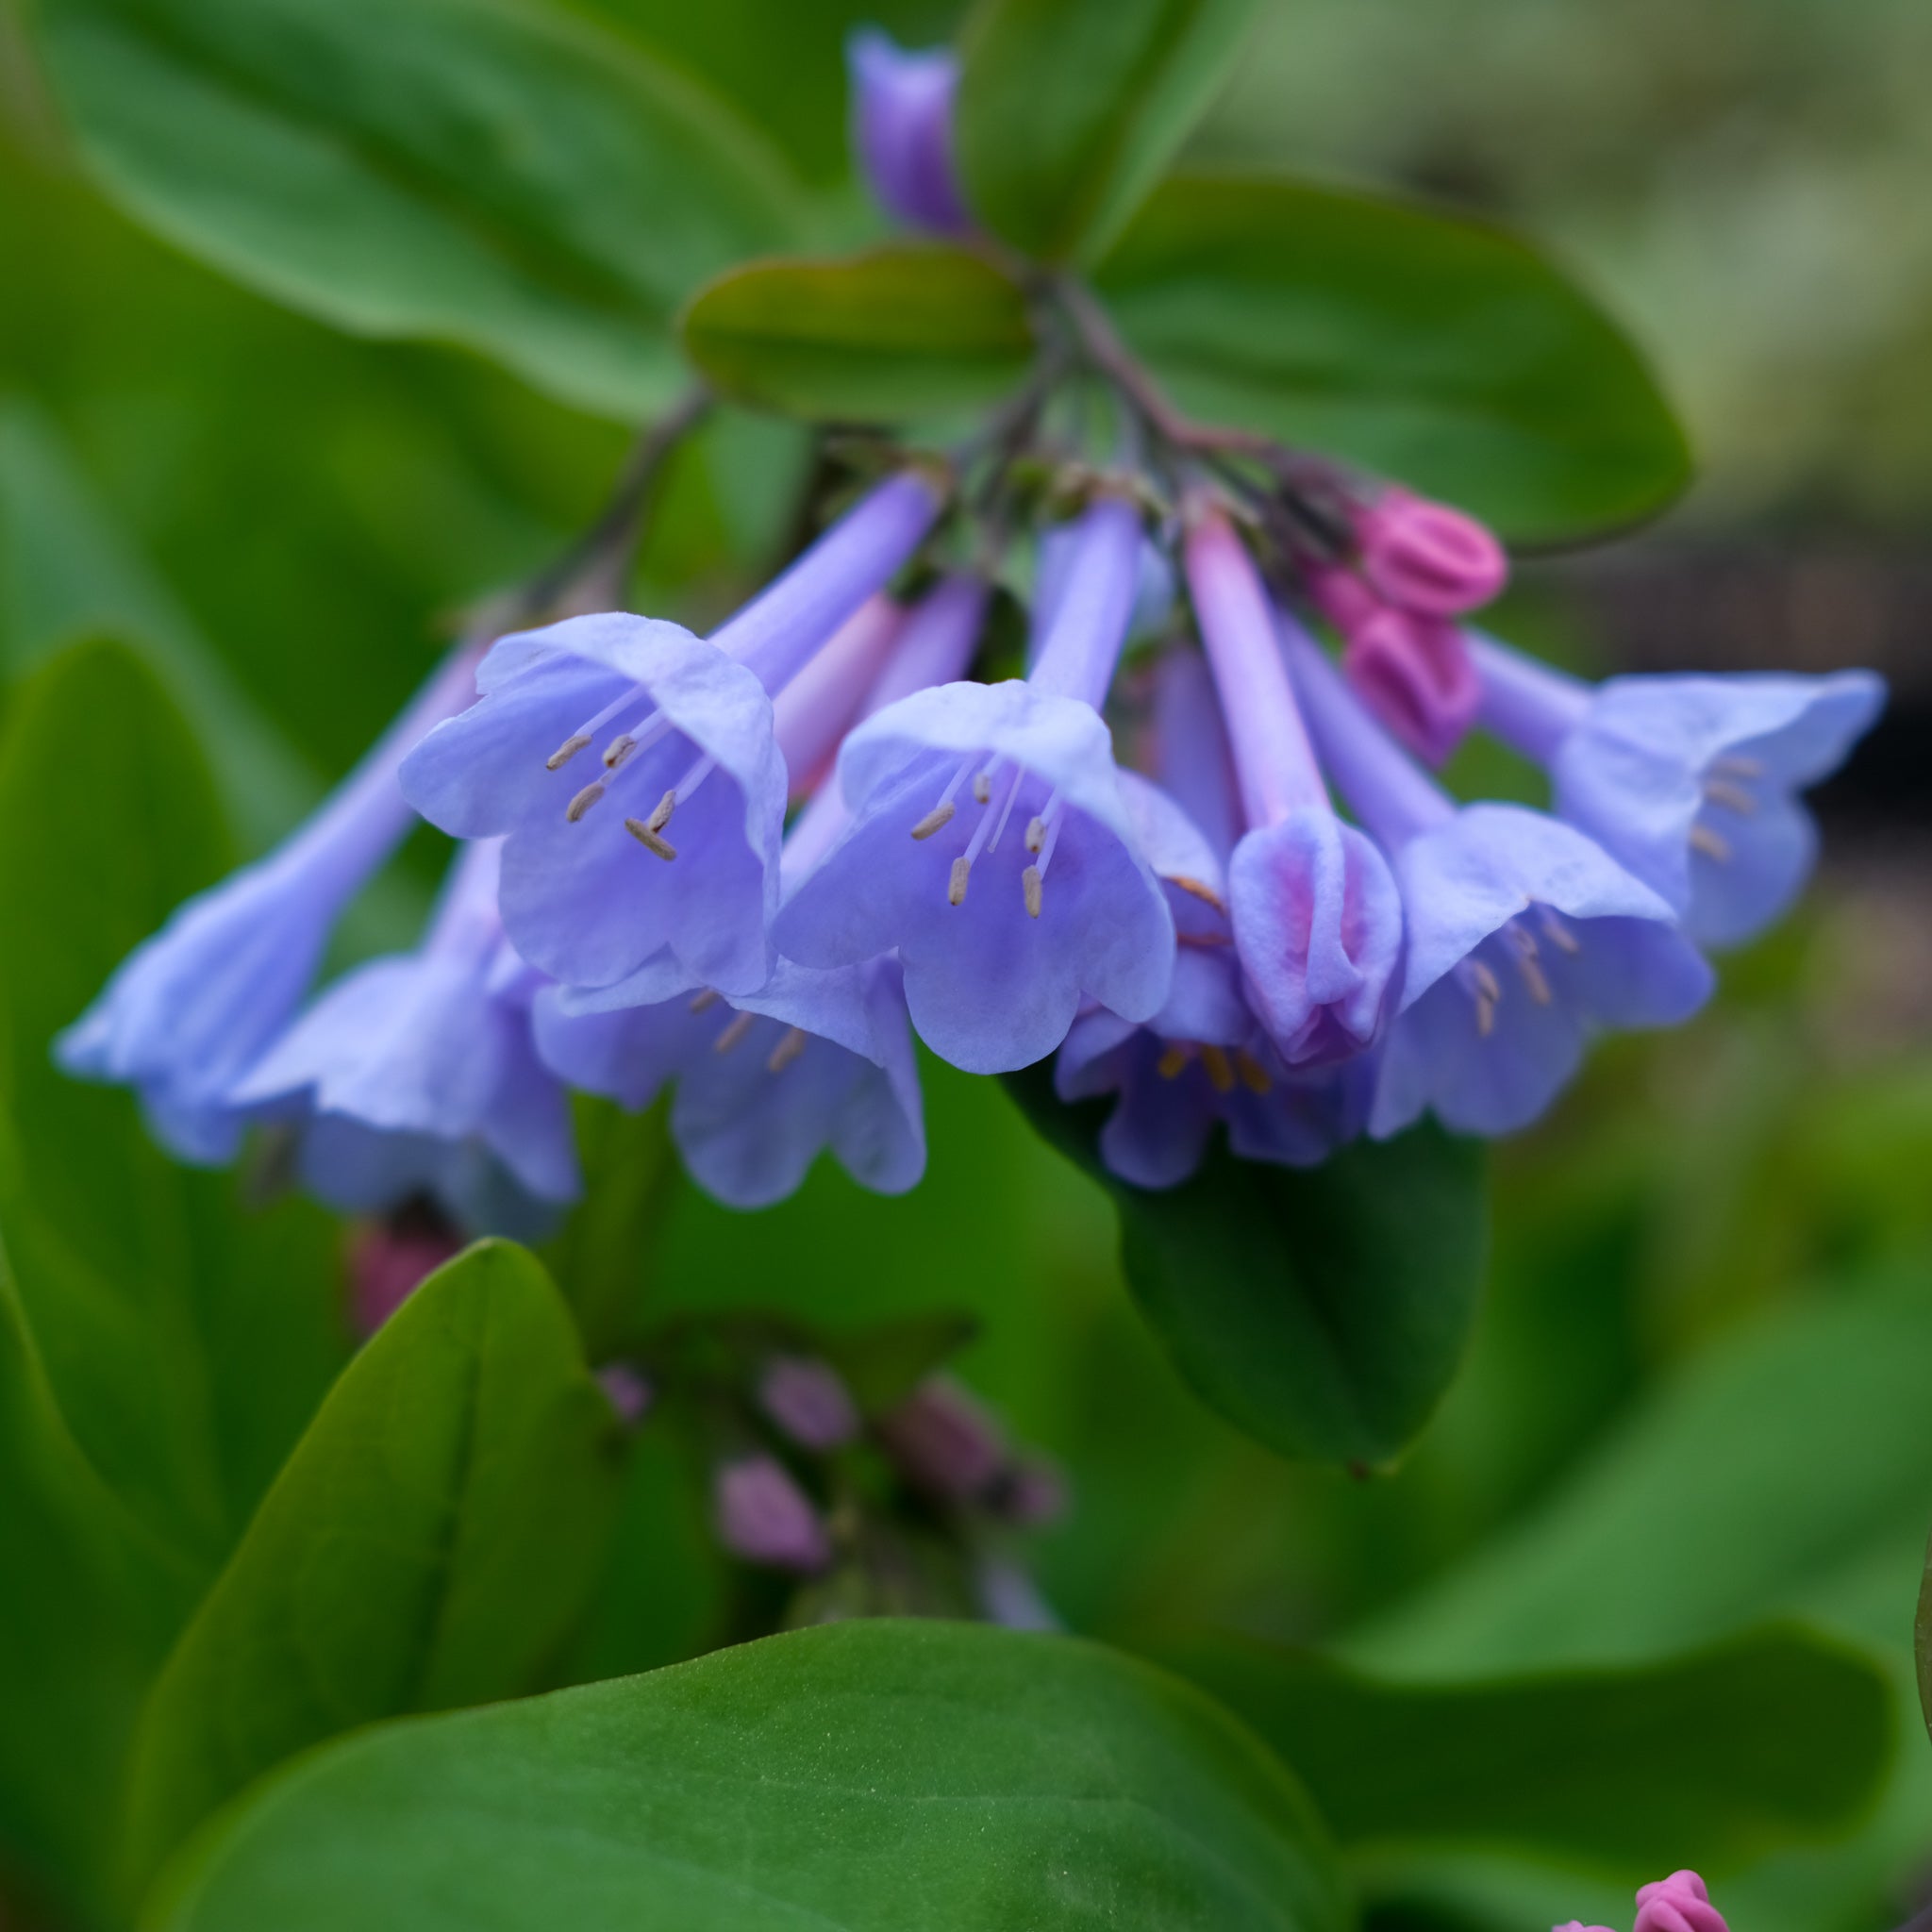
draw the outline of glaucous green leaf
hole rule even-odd
[[[795,217],[783,165],[729,110],[635,45],[564,10],[507,0],[42,0],[41,32],[55,87],[98,178],[126,209],[168,239],[275,298],[355,332],[456,341],[496,358],[565,403],[629,419],[658,407],[681,379],[667,324],[689,291],[734,260],[779,245]]]
[[[169,1932],[306,1932],[352,1924],[370,1932],[572,1927],[579,1932],[791,1932],[808,1924],[858,1932],[982,1932],[995,1926],[1052,1932],[1104,1924],[1122,1932],[1339,1932],[1346,1919],[1334,1863],[1314,1812],[1284,1768],[1220,1707],[1163,1673],[1086,1642],[940,1623],[858,1622],[773,1638],[657,1673],[477,1712],[389,1726],[291,1766],[188,1853],[153,1900],[151,1924]]]
[[[978,257],[948,245],[893,243],[842,260],[770,260],[729,272],[700,292],[682,318],[686,351],[712,385],[742,401],[819,420],[891,423],[974,408],[995,401],[1024,375],[1032,348],[1025,302],[1017,285]]]
[[[1098,285],[1123,334],[1181,407],[1204,421],[1262,431],[1307,451],[1342,459],[1456,504],[1523,541],[1571,540],[1629,524],[1660,510],[1687,482],[1690,460],[1682,432],[1639,353],[1593,300],[1536,249],[1503,230],[1414,206],[1280,177],[1232,174],[1172,178],[1153,194],[1098,269]]]
[[[342,1374],[166,1664],[147,1705],[132,1756],[125,1851],[131,1876],[142,1880],[204,1815],[284,1757],[340,1731],[386,1716],[469,1705],[528,1690],[570,1631],[603,1559],[619,1474],[611,1408],[587,1371],[568,1308],[535,1258],[511,1243],[477,1244],[425,1281]]]
[[[1426,1422],[1462,1358],[1480,1296],[1488,1234],[1481,1149],[1426,1124],[1387,1142],[1358,1142],[1306,1172],[1237,1159],[1217,1141],[1193,1179],[1169,1191],[1143,1191],[1111,1176],[1094,1150],[1106,1103],[1067,1107],[1055,1097],[1046,1065],[1008,1077],[1008,1087],[1049,1141],[1102,1180],[1118,1209],[1124,1271],[1141,1311],[1186,1380],[1224,1418],[1282,1454],[1371,1469],[1391,1464]]]
[[[1090,259],[1113,237],[1154,184],[1231,68],[1255,10],[1255,0],[980,0],[960,37],[963,72],[958,108],[958,154],[968,202],[977,218],[1022,252],[1047,261]]]
[[[1778,1626],[1644,1666],[1492,1677],[1463,1685],[1419,1684],[1360,1673],[1309,1653],[1229,1636],[1200,1637],[1154,1645],[1150,1654],[1220,1698],[1293,1763],[1344,1845],[1424,1840],[1504,1845],[1654,1874],[1678,1865],[1692,1852],[1705,1867],[1734,1866],[1805,1838],[1828,1836],[1857,1821],[1877,1790],[1896,1740],[1890,1690],[1884,1673],[1862,1652],[1797,1626]]]
[[[218,1567],[342,1357],[333,1239],[327,1219],[299,1201],[243,1213],[230,1178],[186,1172],[151,1142],[128,1093],[73,1080],[52,1064],[50,1041],[87,1007],[124,956],[226,866],[229,850],[207,766],[167,691],[136,657],[115,642],[77,644],[51,661],[15,694],[0,756],[0,930],[15,937],[0,953],[0,1108],[11,1128],[0,1138],[0,1215],[21,1303],[56,1400],[77,1447],[101,1479],[180,1560],[208,1575]]]

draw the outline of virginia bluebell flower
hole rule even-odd
[[[954,156],[953,109],[959,76],[958,58],[948,49],[904,51],[885,33],[869,27],[856,32],[847,41],[847,62],[853,89],[852,143],[873,195],[887,214],[908,225],[949,235],[966,233],[972,225],[958,184]]]
[[[970,1072],[1009,1071],[1043,1057],[1062,1041],[1085,995],[1130,1020],[1149,1019],[1165,998],[1173,970],[1174,928],[1160,888],[1140,853],[1114,768],[1108,729],[1099,714],[1131,614],[1139,570],[1140,515],[1128,502],[1107,494],[1082,513],[1080,545],[1026,677],[991,686],[960,681],[918,692],[865,720],[847,739],[839,761],[840,787],[855,819],[847,834],[781,910],[774,931],[781,954],[817,969],[858,964],[897,948],[914,1025],[936,1053]]]
[[[1284,1061],[1291,1066],[1345,1058],[1370,1045],[1378,1032],[1402,939],[1402,908],[1390,870],[1369,838],[1341,821],[1328,796],[1284,665],[1271,609],[1255,568],[1224,511],[1199,505],[1191,513],[1184,558],[1192,602],[1221,699],[1247,830],[1230,856],[1227,877],[1233,936],[1250,1000]]]
[[[510,941],[534,967],[571,986],[610,986],[666,949],[699,983],[734,992],[756,991],[769,974],[768,920],[774,909],[787,783],[770,701],[910,556],[938,514],[943,491],[925,473],[908,471],[879,486],[708,642],[673,623],[612,612],[500,639],[477,672],[478,704],[429,735],[403,763],[403,791],[427,819],[461,838],[505,837],[501,908]],[[607,732],[600,763],[588,784],[565,768]]]
[[[1481,680],[1481,724],[1550,770],[1556,808],[1671,903],[1690,937],[1710,947],[1740,944],[1775,920],[1797,895],[1816,858],[1816,826],[1796,794],[1836,769],[1884,707],[1885,686],[1874,673],[1854,670],[1815,677],[1774,674],[1624,675],[1593,687],[1472,632],[1469,645]]]
[[[580,1187],[566,1098],[557,1079],[538,1060],[530,1031],[531,975],[506,945],[495,908],[500,850],[486,841],[459,854],[421,950],[363,964],[328,989],[236,1087],[234,1104],[262,1118],[296,1125],[300,1176],[310,1191],[341,1210],[371,1213],[426,1193],[466,1229],[529,1236],[542,1231]]]
[[[1457,807],[1375,724],[1310,640],[1284,617],[1284,636],[1307,714],[1325,762],[1353,808],[1391,857],[1406,912],[1407,952],[1398,1011],[1385,1040],[1369,1128],[1378,1138],[1397,1132],[1429,1108],[1453,1130],[1487,1135],[1512,1132],[1537,1119],[1574,1074],[1591,1030],[1672,1025],[1694,1013],[1712,990],[1710,968],[1677,928],[1670,906],[1575,828],[1543,814],[1504,804]]]
[[[1093,1005],[1077,1016],[1056,1059],[1055,1091],[1066,1102],[1114,1094],[1118,1100],[1099,1137],[1099,1153],[1111,1173],[1141,1188],[1175,1186],[1196,1171],[1217,1122],[1237,1155],[1287,1165],[1312,1166],[1362,1127],[1374,1081],[1368,1057],[1317,1069],[1288,1069],[1247,1003],[1228,912],[1224,859],[1243,831],[1230,753],[1205,663],[1191,651],[1173,651],[1160,662],[1152,755],[1165,791],[1124,770],[1121,778],[1145,857],[1167,892],[1178,941],[1169,998],[1150,1022],[1139,1026]]]
[[[407,834],[414,818],[397,785],[398,766],[423,734],[470,702],[476,654],[464,646],[453,653],[321,808],[276,850],[184,903],[159,930],[123,960],[93,1005],[55,1041],[56,1059],[72,1075],[135,1086],[154,1134],[181,1159],[216,1165],[234,1158],[243,1127],[230,1099],[235,1085],[285,1026],[312,982],[329,936],[344,908]]]

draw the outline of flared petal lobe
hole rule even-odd
[[[954,159],[953,113],[959,75],[958,58],[948,48],[908,52],[877,29],[860,29],[847,42],[847,61],[853,88],[852,142],[874,197],[887,213],[906,225],[943,234],[964,234],[971,226]]]

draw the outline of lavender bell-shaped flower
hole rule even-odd
[[[534,967],[569,985],[601,988],[626,977],[665,948],[699,983],[736,992],[756,991],[770,974],[767,926],[776,905],[787,775],[774,735],[772,699],[908,558],[939,513],[943,491],[927,474],[908,470],[878,487],[708,641],[671,623],[615,612],[587,616],[498,641],[477,673],[478,704],[429,735],[403,763],[404,794],[427,819],[460,838],[506,837],[500,909],[512,944]],[[601,760],[588,783],[573,760],[602,738]]]
[[[972,224],[958,184],[954,156],[953,113],[959,75],[958,58],[947,48],[908,52],[878,29],[867,28],[854,33],[847,42],[847,63],[852,84],[852,143],[874,196],[887,214],[908,225],[945,234],[969,232]]]
[[[236,1088],[235,1104],[263,1118],[297,1124],[299,1171],[308,1190],[339,1208],[359,1212],[385,1210],[417,1194],[428,1194],[467,1229],[529,1236],[541,1232],[580,1189],[566,1096],[536,1055],[530,1022],[531,975],[506,945],[495,907],[500,851],[493,841],[469,845],[457,859],[425,942],[416,954],[370,961],[330,987]]]
[[[1224,511],[1197,506],[1186,539],[1186,567],[1192,600],[1220,696],[1248,829],[1235,847],[1227,870],[1234,941],[1251,1001],[1284,1060],[1291,1066],[1341,1059],[1370,1046],[1378,1031],[1402,941],[1402,907],[1389,868],[1368,837],[1341,821],[1328,796],[1282,659],[1272,612],[1254,567]]]
[[[1784,675],[1631,675],[1592,686],[1470,632],[1470,650],[1480,679],[1480,723],[1550,771],[1556,809],[1672,904],[1692,940],[1712,947],[1739,944],[1759,933],[1790,906],[1811,869],[1817,845],[1815,824],[1796,794],[1835,770],[1884,707],[1886,686],[1874,673],[1854,670],[1815,677]]]
[[[1099,1135],[1098,1149],[1109,1171],[1138,1187],[1161,1190],[1183,1182],[1198,1168],[1217,1122],[1225,1126],[1230,1149],[1241,1158],[1311,1167],[1362,1129],[1373,1087],[1373,1059],[1362,1055],[1331,1066],[1289,1070],[1245,1000],[1227,908],[1224,860],[1243,830],[1228,744],[1207,666],[1196,653],[1177,649],[1161,660],[1157,688],[1152,755],[1163,790],[1122,772],[1146,856],[1167,892],[1178,937],[1174,979],[1164,1007],[1146,1025],[1134,1025],[1095,1006],[1076,1017],[1055,1062],[1055,1091],[1067,1102],[1114,1094],[1117,1103]]]
[[[903,1192],[922,1177],[924,1161],[923,1117],[898,961],[889,956],[825,971],[781,959],[769,981],[755,993],[722,996],[661,956],[625,982],[600,990],[548,989],[537,999],[537,1040],[547,1063],[574,1084],[641,1108],[666,1085],[676,1083],[670,1127],[689,1169],[708,1191],[737,1208],[768,1206],[795,1191],[820,1152],[829,1149],[859,1183],[880,1192]],[[932,590],[907,622],[865,701],[875,708],[933,682],[955,679],[970,659],[985,608],[984,585],[954,576]],[[792,891],[843,831],[849,818],[835,786],[827,786],[805,809],[785,843],[782,890]]]
[[[1669,905],[1575,828],[1542,814],[1509,805],[1457,806],[1374,722],[1313,643],[1284,617],[1283,631],[1302,700],[1324,761],[1358,816],[1391,854],[1406,913],[1407,955],[1397,1013],[1384,1042],[1369,1131],[1380,1138],[1395,1133],[1430,1109],[1454,1131],[1505,1134],[1534,1122],[1574,1074],[1591,1030],[1677,1024],[1702,1006],[1712,987],[1710,968],[1677,928]]]
[[[56,1059],[72,1075],[135,1086],[156,1137],[182,1159],[214,1165],[234,1158],[243,1127],[231,1091],[286,1025],[311,984],[331,931],[345,907],[405,837],[414,820],[396,780],[405,753],[432,726],[465,707],[473,692],[476,654],[468,645],[455,650],[322,808],[277,849],[185,903],[121,964],[92,1006],[55,1041]]]
[[[897,949],[914,1026],[935,1052],[966,1071],[994,1073],[1030,1064],[1061,1043],[1084,996],[1134,1022],[1151,1018],[1166,996],[1173,971],[1174,927],[1162,891],[1141,854],[1114,766],[1108,731],[1100,712],[1131,613],[1139,569],[1140,514],[1128,502],[1108,494],[1082,513],[1080,543],[1027,678],[990,686],[961,681],[921,691],[869,717],[847,739],[838,765],[842,795],[855,815],[850,830],[781,910],[773,931],[780,954],[815,969],[855,965]]]

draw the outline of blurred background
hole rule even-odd
[[[1932,1231],[1932,686],[1919,644],[1932,616],[1932,10],[1920,0],[1276,0],[1237,85],[1199,137],[1199,154],[1415,192],[1517,224],[1574,266],[1643,341],[1689,422],[1702,475],[1664,522],[1588,554],[1526,559],[1495,628],[1585,670],[1875,665],[1894,686],[1888,719],[1822,798],[1826,862],[1802,915],[1724,970],[1723,998],[1685,1032],[1608,1050],[1548,1123],[1498,1153],[1494,1275],[1473,1364],[1407,1467],[1372,1482],[1288,1469],[1211,1420],[1155,1354],[1120,1288],[1105,1200],[1031,1137],[995,1086],[928,1067],[931,1173],[908,1200],[874,1201],[825,1167],[782,1209],[736,1217],[686,1189],[668,1197],[650,1291],[660,1308],[771,1305],[846,1319],[948,1307],[981,1319],[962,1371],[1070,1473],[1074,1509],[1036,1548],[1042,1589],[1073,1625],[1106,1635],[1199,1613],[1296,1640],[1337,1636],[1393,1661],[1424,1654],[1430,1598],[1456,1604],[1471,1648],[1530,1664],[1649,1641],[1693,1643],[1757,1615],[1804,1608],[1886,1648],[1909,1713],[1906,1655],[1932,1487],[1931,1356],[1859,1354],[1847,1329],[1925,1280]],[[390,717],[467,603],[536,569],[593,515],[627,444],[624,427],[574,415],[462,352],[343,337],[223,279],[135,229],[82,176],[35,74],[16,0],[0,0],[0,669],[12,681],[69,641],[108,633],[157,663],[211,745],[242,841],[256,847],[291,822]],[[853,233],[868,220],[844,173],[840,33],[878,15],[914,43],[947,32],[947,7],[583,1],[754,110]],[[642,561],[637,604],[699,621],[719,613],[783,553],[806,452],[786,429],[727,416],[684,462]],[[1907,1731],[1907,1774],[1855,1848],[1783,1858],[1749,1881],[1732,1924],[1876,1929],[1910,1907],[1918,1853],[1932,1855],[1932,1752]],[[635,1498],[639,1537],[681,1535],[684,1570],[593,1633],[584,1669],[636,1669],[705,1645],[725,1587],[674,1484],[645,1475]],[[1563,1878],[1467,1857],[1429,1881],[1494,1925],[1616,1909],[1629,1874],[1607,1874],[1601,1907]],[[1626,1639],[1573,1611],[1557,1567],[1698,1573],[1678,1623]],[[359,951],[402,936],[434,875],[437,841],[423,835],[349,942]],[[1524,772],[1472,751],[1460,777],[1530,796]],[[1829,1474],[1814,1520],[1761,1507]],[[1507,1577],[1523,1611],[1483,1620]]]

